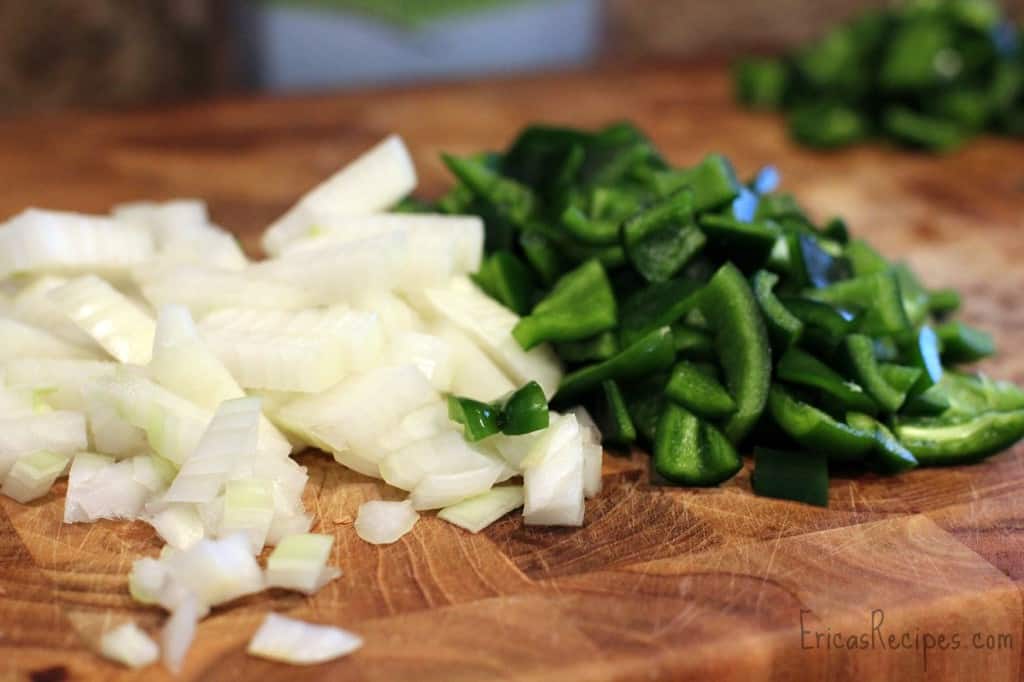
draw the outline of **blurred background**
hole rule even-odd
[[[855,0],[492,0],[0,0],[0,114],[78,107],[132,106],[246,91],[281,92],[458,78],[476,75],[584,67],[597,62],[651,59],[721,59],[751,51],[777,51],[823,33],[828,26],[865,8],[886,3]],[[1005,0],[1005,8],[1019,20],[1024,14],[1024,0]]]

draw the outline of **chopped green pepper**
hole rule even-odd
[[[873,459],[880,469],[887,473],[897,473],[918,467],[918,462],[912,453],[900,443],[888,428],[870,416],[858,413],[849,413],[846,418],[847,422],[851,427],[873,435],[875,442],[874,455]]]
[[[649,284],[626,299],[621,307],[621,320],[619,331],[621,345],[629,345],[654,330],[674,323],[696,307],[699,299],[700,283],[691,280],[679,278],[665,282]]]
[[[780,386],[776,385],[771,387],[768,403],[772,416],[777,424],[796,441],[810,450],[821,453],[829,458],[842,461],[860,460],[876,445],[873,435],[837,421],[824,412],[796,398]]]
[[[534,293],[534,287],[528,267],[513,254],[505,250],[500,250],[493,253],[482,262],[479,272],[473,276],[474,281],[488,294],[518,314],[523,315],[529,311]]]
[[[980,360],[993,354],[995,349],[993,338],[987,333],[956,321],[943,324],[936,329],[941,345],[941,353],[942,359],[950,363],[968,363]]]
[[[976,461],[1008,447],[1024,437],[1024,408],[1002,412],[987,412],[977,415],[955,415],[906,419],[900,418],[895,421],[894,432],[899,441],[915,456],[922,465],[936,466],[968,463]]]
[[[674,324],[672,328],[674,346],[678,354],[695,359],[709,359],[714,357],[714,346],[712,338],[708,333],[700,329],[683,324]]]
[[[859,320],[850,313],[838,309],[826,303],[800,298],[785,297],[779,299],[789,311],[802,322],[804,331],[801,338],[803,343],[812,349],[828,354],[835,350],[855,327]]]
[[[636,439],[637,433],[622,393],[615,381],[608,380],[601,383],[603,398],[601,408],[598,412],[601,433],[605,442],[622,447],[632,444]]]
[[[773,291],[780,278],[773,272],[763,270],[755,273],[753,280],[753,291],[765,319],[772,343],[772,350],[782,352],[797,342],[803,332],[803,323],[778,300]]]
[[[694,195],[691,189],[684,188],[635,215],[622,225],[622,239],[629,259],[638,272],[651,282],[662,282],[670,279],[704,246],[705,237],[693,221],[694,208],[693,203]]]
[[[768,223],[741,221],[732,216],[713,214],[706,214],[701,217],[700,222],[701,229],[706,236],[709,243],[718,254],[728,254],[728,258],[746,270],[756,269],[765,263],[778,238],[778,232]]]
[[[707,374],[692,363],[681,360],[674,368],[665,392],[675,402],[703,418],[716,419],[730,415],[736,408],[736,404],[728,392],[714,377]]]
[[[581,340],[613,328],[617,321],[617,310],[615,298],[603,267],[596,261],[589,261],[558,280],[551,292],[534,307],[530,315],[521,319],[513,329],[512,335],[525,350],[547,341],[565,342]]]
[[[515,225],[524,226],[534,211],[537,201],[534,193],[530,188],[514,180],[504,177],[480,160],[472,158],[461,158],[443,154],[441,158],[454,175],[480,199],[491,205],[498,215],[508,220]]]
[[[908,362],[913,366],[922,370],[920,377],[910,391],[910,396],[918,395],[937,383],[941,380],[943,372],[939,351],[939,341],[935,331],[928,326],[922,326],[913,342],[904,349],[904,354]]]
[[[556,350],[559,357],[570,363],[578,363],[605,360],[615,355],[619,349],[619,345],[615,333],[610,331],[605,331],[590,338],[579,341],[556,344]]]
[[[549,424],[549,412],[546,398],[542,389],[536,381],[531,381],[509,395],[501,405],[501,431],[507,435],[520,435],[547,428]]]
[[[903,405],[910,387],[905,390],[900,390],[889,383],[883,375],[881,368],[875,357],[874,345],[870,337],[859,334],[852,334],[845,339],[846,360],[855,379],[874,400],[884,409],[888,412],[895,412]]]
[[[873,335],[892,334],[904,332],[910,325],[903,303],[896,275],[890,272],[880,272],[875,274],[860,276],[839,282],[826,287],[809,291],[808,296],[817,300],[838,305],[853,305],[864,309],[866,313],[859,328],[863,333]]]
[[[933,314],[939,316],[955,312],[961,306],[961,300],[959,294],[955,290],[949,289],[939,289],[941,290],[930,291],[928,299],[928,309]]]
[[[720,268],[700,294],[699,309],[706,319],[715,338],[716,351],[725,376],[726,383],[737,406],[736,411],[727,418],[723,426],[723,433],[734,443],[740,442],[760,417],[766,404],[771,372],[770,350],[766,330],[756,301],[748,283],[736,267],[728,263]]]
[[[803,452],[789,452],[758,447],[754,451],[755,466],[751,481],[754,492],[762,496],[795,501],[822,507],[828,507],[828,487],[829,481],[827,459],[819,454]]]
[[[464,434],[467,441],[474,442],[495,434],[501,432],[501,412],[500,408],[490,404],[464,397],[448,396],[448,415],[451,420],[464,426]]]
[[[600,363],[584,367],[564,376],[561,382],[556,399],[564,404],[597,386],[603,381],[611,379],[620,380],[638,379],[671,366],[675,354],[670,327],[663,327],[648,334],[636,342],[625,348],[616,355]]]
[[[779,60],[767,58],[749,58],[738,61],[734,66],[734,76],[738,99],[752,108],[774,109],[781,105],[787,78],[787,72]]]
[[[877,414],[878,406],[858,384],[844,380],[842,376],[812,355],[798,348],[790,348],[781,357],[776,368],[777,378],[790,383],[818,389],[837,400],[846,410]]]
[[[549,286],[555,283],[565,269],[564,260],[549,237],[538,230],[528,229],[520,233],[518,241],[528,262],[540,278],[542,282]]]
[[[654,467],[660,475],[679,484],[697,486],[712,486],[730,478],[742,467],[742,461],[730,442],[713,426],[701,420],[680,406],[669,402],[664,408],[658,421],[654,449]]]
[[[582,242],[589,244],[603,246],[614,244],[618,241],[620,233],[620,222],[614,220],[590,218],[577,206],[568,206],[562,214],[561,220],[567,231]]]

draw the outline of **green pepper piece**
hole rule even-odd
[[[842,280],[850,278],[852,274],[850,263],[846,258],[833,256],[824,249],[818,237],[808,234],[793,235],[797,248],[793,249],[798,270],[799,279],[807,285],[817,288],[822,288]]]
[[[995,345],[992,336],[981,330],[969,326],[960,322],[954,321],[942,325],[937,328],[937,332],[941,345],[941,351],[942,359],[948,363],[964,363],[975,362],[991,355],[995,352]]]
[[[957,291],[950,289],[942,289],[929,292],[928,297],[928,308],[931,313],[935,315],[940,316],[952,313],[959,309],[961,302],[960,296]]]
[[[504,177],[481,161],[473,158],[460,158],[442,153],[442,159],[451,172],[480,199],[490,204],[499,216],[518,226],[525,226],[535,210],[538,200],[530,188],[514,180]]]
[[[809,218],[794,196],[790,194],[773,194],[771,195],[761,196],[754,218],[755,222],[774,221],[781,221],[788,218],[795,218],[798,222],[810,223]]]
[[[777,424],[796,441],[810,450],[822,453],[830,459],[841,461],[860,461],[876,444],[873,435],[852,427],[835,419],[807,403],[799,400],[779,385],[771,386],[768,403],[772,416]]]
[[[860,276],[833,284],[827,287],[808,291],[807,295],[814,299],[837,305],[855,305],[867,311],[859,327],[865,334],[874,335],[899,334],[909,328],[910,322],[904,309],[898,280],[893,272],[882,272],[869,275]]]
[[[922,370],[918,368],[883,362],[878,364],[878,368],[884,381],[895,390],[899,394],[909,394],[911,390],[921,377]]]
[[[856,413],[849,413],[846,420],[851,427],[873,435],[875,442],[874,455],[873,460],[884,473],[898,473],[912,469],[918,466],[918,462],[912,453],[900,443],[889,429],[872,417],[864,414]]]
[[[617,268],[625,264],[627,260],[625,249],[619,244],[601,246],[581,243],[570,237],[566,237],[558,242],[563,254],[576,263],[583,263],[590,260],[596,260],[609,269]]]
[[[493,253],[482,262],[479,272],[473,276],[473,280],[488,294],[518,314],[523,315],[529,312],[534,294],[534,288],[531,274],[527,266],[509,251],[501,250]]]
[[[859,334],[852,334],[845,339],[845,348],[846,358],[855,379],[874,400],[887,412],[896,412],[902,405],[906,399],[910,386],[905,390],[900,390],[892,386],[885,378],[875,356],[872,338]]]
[[[475,197],[472,191],[466,185],[460,184],[456,184],[437,201],[437,209],[441,212],[447,214],[465,214],[473,202]]]
[[[779,280],[779,276],[772,272],[762,270],[755,273],[753,280],[753,291],[765,319],[774,351],[781,352],[793,345],[798,341],[803,332],[803,323],[784,306],[774,294],[773,289]]]
[[[605,331],[593,337],[579,341],[556,344],[556,353],[564,361],[570,363],[580,363],[605,360],[615,355],[619,349],[617,338],[613,331]]]
[[[907,107],[887,108],[883,116],[883,125],[886,131],[897,140],[909,145],[942,152],[948,152],[960,146],[964,140],[964,132],[959,126],[952,122],[920,114]]]
[[[607,443],[623,447],[631,445],[636,439],[637,433],[622,393],[615,381],[609,380],[601,383],[604,401],[598,415],[603,440]]]
[[[614,244],[618,241],[620,233],[620,221],[589,218],[578,206],[568,206],[562,214],[561,221],[567,231],[582,242],[589,244],[603,246]]]
[[[627,346],[654,330],[674,323],[688,313],[696,308],[701,287],[699,283],[688,279],[679,278],[665,282],[653,283],[638,291],[625,300],[621,307],[621,320],[619,328],[620,341],[623,346]]]
[[[586,148],[592,141],[594,135],[575,129],[541,125],[532,125],[525,128],[507,150],[502,165],[503,171],[510,177],[528,186],[540,189],[544,194],[548,194],[558,184],[572,178],[583,162]]]
[[[802,298],[784,297],[779,299],[786,308],[804,324],[802,339],[804,344],[827,355],[836,349],[855,326],[858,320],[853,315],[837,309],[829,304]]]
[[[664,393],[669,377],[668,373],[660,372],[635,382],[619,385],[631,419],[639,436],[650,446],[654,444],[658,421],[664,408],[668,401]]]
[[[845,247],[844,252],[852,267],[854,275],[858,277],[883,272],[889,269],[890,263],[866,242],[860,239],[852,239]]]
[[[501,406],[502,419],[501,432],[507,435],[522,435],[547,428],[549,424],[549,413],[547,400],[541,387],[536,381],[531,381],[510,394],[503,402]]]
[[[989,411],[1010,411],[1024,408],[1024,390],[1009,381],[994,381],[983,375],[970,375],[953,371],[946,371],[938,386],[950,404],[949,414],[959,414],[974,415]]]
[[[742,186],[730,161],[720,154],[709,154],[697,165],[688,169],[664,171],[653,174],[652,178],[655,191],[664,196],[675,192],[684,187],[690,187],[694,193],[694,209],[699,213],[724,206],[732,202],[738,195]]]
[[[600,363],[587,366],[563,376],[556,398],[560,403],[564,404],[581,396],[605,380],[624,380],[637,379],[656,371],[668,368],[674,361],[674,351],[670,327],[663,327],[648,334],[636,342],[630,345],[611,358]]]
[[[768,258],[779,236],[778,232],[770,222],[742,222],[731,216],[711,214],[701,216],[700,226],[707,239],[709,246],[717,253],[734,262],[744,270],[752,270],[761,266]]]
[[[762,496],[794,501],[822,507],[828,507],[828,487],[829,481],[827,459],[819,454],[804,452],[789,452],[759,447],[754,450],[755,467],[751,479],[752,487],[755,493]]]
[[[795,347],[787,350],[780,359],[776,368],[776,378],[790,383],[818,389],[836,399],[845,410],[864,412],[875,415],[878,411],[878,406],[859,384],[847,381],[839,374],[811,354]]]
[[[881,86],[886,89],[900,91],[925,89],[941,84],[951,77],[939,66],[943,63],[942,53],[955,45],[955,38],[949,26],[940,20],[923,19],[916,21],[903,22],[890,37],[881,65],[879,76]]]
[[[549,294],[536,305],[530,315],[521,319],[513,329],[512,334],[523,349],[527,350],[547,341],[567,342],[581,340],[615,327],[617,320],[617,312],[615,298],[603,267],[596,261],[590,261],[561,277]]]
[[[625,221],[622,226],[622,239],[628,257],[638,272],[651,282],[662,282],[672,278],[705,244],[704,234],[697,228],[693,220],[693,190],[684,188]]]
[[[849,107],[832,103],[816,103],[795,108],[788,117],[788,127],[793,138],[808,146],[825,149],[842,147],[864,139],[870,130],[867,122],[857,111]]]
[[[977,415],[953,415],[929,418],[897,419],[894,428],[894,433],[901,443],[924,465],[930,466],[959,464],[977,461],[1011,446],[1024,436],[1024,409],[1001,412],[988,412]]]
[[[680,406],[668,402],[664,407],[657,425],[654,450],[654,467],[660,475],[675,483],[691,486],[712,486],[730,478],[742,467],[742,461],[731,443],[713,426],[701,420]]]
[[[825,226],[822,231],[823,236],[845,246],[850,242],[849,231],[845,221],[840,217],[832,217]]]
[[[736,410],[723,424],[723,433],[734,443],[740,442],[761,416],[766,404],[771,372],[770,348],[767,333],[756,300],[746,280],[736,267],[729,262],[720,268],[699,295],[699,309],[706,319],[715,338],[715,346],[720,365],[724,370],[726,384],[737,406]]]
[[[551,286],[566,269],[561,255],[548,236],[537,230],[527,229],[520,233],[518,241],[529,263],[545,285]]]
[[[768,58],[746,58],[736,62],[733,67],[733,72],[737,98],[748,107],[762,109],[775,109],[781,105],[786,88],[788,75],[785,66],[781,60]]]
[[[578,176],[582,185],[609,185],[618,183],[629,174],[638,168],[664,166],[651,143],[632,123],[620,122],[610,125],[598,132],[586,147],[586,158]]]
[[[692,363],[681,360],[674,368],[665,391],[669,398],[702,418],[717,419],[730,415],[736,408],[736,404],[725,388],[714,378]]]
[[[936,384],[919,394],[908,399],[901,410],[901,414],[908,416],[937,416],[949,409],[952,405],[946,394],[945,387],[940,384]]]
[[[909,364],[922,370],[920,377],[910,390],[909,395],[911,397],[918,395],[937,383],[941,380],[943,372],[939,351],[939,340],[934,330],[927,326],[922,326],[913,342],[904,348],[904,354]]]
[[[915,327],[925,321],[928,315],[929,303],[929,294],[918,279],[907,265],[901,263],[893,266],[892,270],[898,281],[904,310],[911,325]]]
[[[714,344],[711,336],[704,331],[685,324],[673,324],[672,331],[675,351],[682,356],[700,360],[706,360],[714,357]]]
[[[501,430],[501,412],[500,408],[490,404],[468,398],[455,396],[448,396],[448,415],[451,420],[464,426],[464,437],[472,443],[497,433]]]

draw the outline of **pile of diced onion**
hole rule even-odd
[[[341,572],[328,564],[334,536],[308,533],[313,521],[301,502],[308,474],[289,455],[310,447],[330,453],[338,463],[409,493],[403,502],[372,501],[361,505],[354,529],[366,542],[393,543],[413,528],[421,511],[438,510],[438,517],[474,533],[521,506],[525,524],[581,525],[585,498],[600,490],[600,438],[584,410],[552,416],[549,429],[521,436],[498,435],[470,444],[447,415],[447,393],[491,401],[534,379],[551,398],[562,372],[546,346],[523,352],[510,333],[518,317],[482,293],[469,279],[483,256],[483,225],[478,217],[386,213],[416,186],[415,171],[402,141],[392,135],[310,192],[262,235],[267,259],[251,263],[232,235],[210,223],[204,203],[194,200],[118,205],[108,217],[29,209],[0,225],[0,473],[2,493],[22,503],[44,496],[59,477],[68,476],[64,523],[142,519],[167,543],[159,557],[136,560],[130,578],[132,597],[170,612],[158,644],[134,624],[124,623],[104,634],[99,648],[106,656],[134,667],[162,660],[172,671],[180,670],[198,622],[212,607],[271,586],[313,593]],[[250,644],[252,654],[295,663],[315,663],[346,654],[362,643],[351,633],[270,614]],[[257,558],[267,546],[275,547],[261,569]]]

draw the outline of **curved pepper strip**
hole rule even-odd
[[[531,381],[509,395],[500,405],[502,418],[501,423],[501,432],[507,435],[520,435],[544,429],[549,426],[550,414],[546,398],[542,388],[536,381]]]
[[[701,284],[692,280],[680,278],[662,282],[650,284],[629,296],[622,304],[619,330],[621,345],[628,345],[657,329],[674,323],[692,310],[697,306]]]
[[[755,466],[751,480],[753,490],[758,495],[801,502],[822,507],[828,507],[828,485],[829,481],[827,459],[819,454],[803,452],[790,452],[764,448],[755,448],[754,454]]]
[[[556,398],[557,402],[564,404],[584,394],[606,380],[619,380],[640,379],[647,375],[667,368],[673,364],[675,354],[670,327],[663,327],[648,334],[606,361],[582,368],[563,377]]]
[[[772,291],[779,280],[778,275],[772,272],[762,270],[755,273],[753,280],[753,291],[761,310],[764,315],[772,342],[774,351],[780,353],[796,343],[799,339],[803,332],[803,323],[781,303]]]
[[[778,299],[789,311],[803,323],[802,345],[827,354],[835,350],[859,322],[859,318],[846,311],[837,309],[830,304],[803,298],[784,297]]]
[[[557,355],[564,361],[568,363],[581,363],[605,360],[615,355],[619,350],[618,339],[613,331],[605,331],[590,338],[579,341],[556,344]]]
[[[704,235],[694,222],[693,192],[689,188],[684,188],[626,220],[622,225],[622,240],[627,255],[634,268],[650,282],[664,282],[674,277],[685,264],[703,248],[706,240]]]
[[[846,420],[850,426],[873,435],[876,443],[873,459],[884,473],[897,473],[918,467],[918,461],[910,451],[900,443],[892,432],[881,423],[870,416],[858,413],[848,413]]]
[[[498,250],[484,260],[478,272],[473,276],[473,280],[489,295],[520,315],[528,314],[534,295],[534,287],[529,269],[522,261],[508,250]]]
[[[742,466],[742,461],[731,443],[712,425],[702,421],[684,408],[669,402],[663,410],[659,419],[656,432],[654,452],[654,467],[659,474],[676,483],[694,486],[708,486],[715,485],[734,476]]]
[[[693,363],[681,361],[674,368],[665,392],[670,399],[701,417],[711,419],[723,418],[736,410],[736,403],[725,388],[712,376]]]
[[[824,288],[809,290],[806,295],[817,300],[836,305],[852,305],[866,311],[859,330],[868,335],[900,334],[910,328],[910,321],[905,310],[896,273],[886,271],[841,281]]]
[[[464,397],[448,396],[448,416],[453,421],[464,426],[464,436],[467,441],[476,442],[501,431],[501,409],[493,405]]]
[[[887,412],[896,412],[903,404],[906,399],[908,390],[901,390],[889,383],[883,375],[880,366],[875,357],[875,349],[871,338],[860,334],[852,334],[845,339],[846,358],[850,366],[853,376],[869,395]]]
[[[774,419],[779,426],[799,443],[813,452],[822,453],[830,459],[842,461],[855,461],[862,460],[866,454],[874,448],[876,443],[873,434],[852,427],[836,420],[827,414],[808,404],[797,399],[777,384],[770,389],[769,408]]]
[[[637,433],[622,393],[615,381],[609,380],[602,382],[603,403],[598,412],[601,433],[604,441],[613,445],[628,446],[636,440]]]
[[[699,296],[699,308],[714,335],[716,352],[725,377],[725,382],[737,406],[736,411],[726,419],[721,430],[732,443],[740,442],[760,417],[766,405],[771,376],[771,362],[768,338],[760,311],[750,287],[741,272],[730,263],[726,263],[711,279]]]
[[[798,348],[791,348],[783,354],[776,367],[777,378],[790,383],[818,389],[836,399],[847,410],[877,414],[878,406],[858,384],[847,381],[840,375],[814,356]]]
[[[953,321],[939,326],[937,332],[941,345],[941,355],[943,360],[950,363],[962,363],[975,362],[991,355],[996,351],[992,336],[985,332],[962,323]]]
[[[1024,408],[1002,412],[988,412],[977,415],[954,415],[930,418],[908,419],[898,419],[893,430],[900,442],[924,465],[934,466],[959,464],[975,462],[1011,446],[1024,436]]]
[[[617,308],[615,298],[603,267],[596,260],[587,262],[560,278],[550,293],[536,305],[530,315],[521,319],[512,330],[512,335],[523,349],[527,350],[547,341],[565,342],[582,340],[615,327],[617,320]]]

